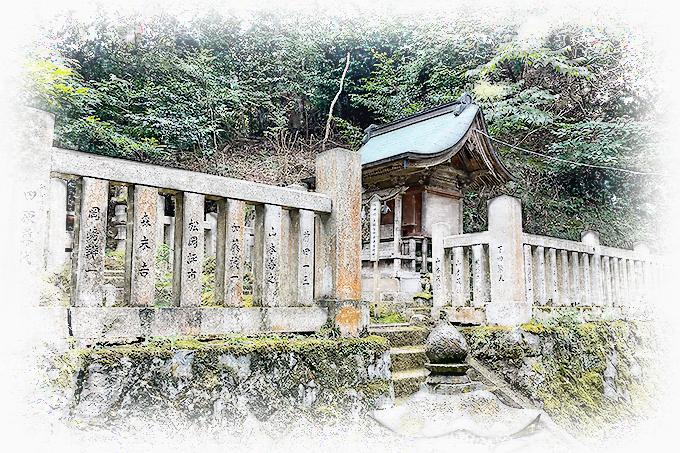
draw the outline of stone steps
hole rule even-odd
[[[404,323],[398,324],[381,324],[369,326],[369,333],[382,336],[388,339],[390,344],[392,379],[396,400],[400,401],[418,391],[421,384],[429,373],[423,366],[427,359],[424,352],[424,343],[431,330],[421,327],[414,327]]]
[[[403,346],[405,347],[392,348],[390,349],[392,369],[395,372],[418,369],[424,369],[424,365],[427,360],[423,346]]]
[[[401,371],[392,372],[392,378],[395,398],[405,398],[418,391],[421,383],[424,382],[429,372],[426,368],[420,368],[416,369],[412,369]]]
[[[423,328],[406,326],[405,324],[401,324],[397,327],[392,327],[388,324],[377,327],[374,325],[369,327],[368,329],[371,334],[378,335],[384,337],[390,341],[390,346],[393,348],[416,345],[424,345],[426,339],[429,334],[429,330]]]

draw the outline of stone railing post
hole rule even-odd
[[[489,262],[491,286],[491,300],[486,309],[487,323],[492,324],[514,326],[530,321],[532,317],[532,306],[527,301],[525,295],[525,279],[523,262],[522,222],[521,203],[519,199],[503,195],[488,201],[488,230],[490,235],[489,252]]]
[[[329,305],[329,315],[338,325],[344,334],[355,335],[369,323],[368,305],[361,302],[361,281],[360,277],[361,263],[361,157],[358,153],[339,148],[335,148],[319,154],[316,160],[316,192],[330,196],[332,203],[332,213],[318,217],[318,234],[316,235],[315,260],[316,299],[330,299],[338,302]]]
[[[448,225],[442,222],[432,225],[432,258],[433,262],[432,273],[433,303],[431,314],[435,319],[439,319],[439,311],[450,299],[451,277],[450,273],[451,265],[450,260],[444,248],[444,237],[450,233]]]
[[[4,225],[3,238],[7,249],[2,259],[6,271],[5,300],[14,301],[11,305],[39,306],[40,302],[41,277],[45,267],[45,248],[48,237],[48,210],[50,195],[51,148],[55,118],[52,114],[35,109],[21,108],[10,113],[1,138],[4,169],[7,173],[0,183],[4,187],[3,193],[8,197],[9,211]]]
[[[603,282],[599,234],[597,231],[587,230],[581,233],[581,242],[590,245],[594,247],[594,252],[591,258],[590,266],[591,286],[590,292],[591,298],[590,305],[604,305]],[[588,273],[588,268],[583,271]]]

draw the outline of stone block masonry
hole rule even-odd
[[[64,368],[50,370],[50,375],[68,378],[53,383],[58,387],[68,383],[62,396],[64,416],[89,424],[125,422],[129,416],[144,420],[166,420],[177,415],[200,425],[240,423],[250,413],[263,422],[271,417],[287,419],[292,424],[299,415],[295,410],[336,408],[338,415],[347,411],[368,410],[394,404],[391,389],[390,356],[387,340],[379,337],[333,340],[313,339],[242,338],[204,342],[188,339],[156,340],[145,345],[135,345],[71,351],[52,363],[66,364]],[[139,385],[141,376],[145,376],[143,385]]]

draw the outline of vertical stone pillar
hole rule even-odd
[[[582,285],[583,291],[583,305],[588,306],[593,306],[592,289],[591,281],[590,262],[590,255],[587,253],[582,253],[581,256],[582,261],[581,264],[583,275]]]
[[[297,219],[298,229],[297,227],[298,238],[297,242],[298,246],[297,253],[297,283],[298,287],[297,296],[297,301],[299,305],[306,306],[312,306],[313,302],[314,288],[313,284],[314,272],[314,245],[315,241],[314,234],[315,216],[314,212],[302,209],[298,211]]]
[[[612,258],[613,276],[612,290],[613,306],[620,307],[621,305],[622,286],[621,271],[621,259],[616,257]]]
[[[210,227],[206,229],[205,246],[205,250],[206,258],[209,257],[216,256],[217,220],[217,213],[211,212],[205,214],[205,218],[206,226]]]
[[[609,256],[602,257],[603,275],[603,284],[605,300],[605,306],[609,307],[613,306],[612,282],[612,278],[610,257]]]
[[[282,251],[281,228],[281,206],[265,204],[256,207],[255,237],[255,249],[253,265],[253,283],[254,287],[253,306],[274,307],[279,305],[281,293],[281,255]]]
[[[409,242],[409,255],[411,259],[410,264],[410,271],[412,272],[416,272],[416,243],[415,239],[411,238],[410,238],[408,244]]]
[[[572,292],[573,296],[571,301],[571,305],[574,306],[582,305],[583,296],[581,290],[581,270],[579,264],[579,253],[572,250],[570,261],[571,259],[572,283]]]
[[[245,201],[221,198],[218,202],[218,212],[216,242],[216,256],[215,295],[217,304],[230,307],[241,307],[243,303],[243,285],[245,242]]]
[[[156,245],[157,247],[164,243],[165,235],[165,196],[160,193],[157,194],[156,215],[156,226],[157,230],[156,235]]]
[[[556,254],[556,249],[552,248],[548,248],[548,284],[549,288],[548,293],[548,298],[550,299],[553,306],[557,306],[560,305],[558,283],[557,261]]]
[[[565,306],[571,305],[571,303],[573,296],[570,290],[569,265],[568,254],[568,250],[560,250],[561,275],[560,286],[560,304]]]
[[[394,231],[393,235],[394,243],[393,254],[394,252],[393,271],[393,277],[397,279],[399,271],[401,271],[401,259],[397,257],[401,255],[402,219],[402,195],[397,195],[394,201]]]
[[[491,287],[491,301],[487,306],[487,323],[492,324],[514,326],[530,321],[532,316],[532,306],[526,302],[523,259],[522,223],[521,203],[519,199],[503,195],[488,201],[488,219],[490,239],[489,250],[489,260]]]
[[[426,275],[429,271],[428,258],[429,260],[428,254],[429,256],[428,245],[428,238],[424,237],[422,241],[421,251],[422,255],[421,268],[421,274],[425,274]]]
[[[66,237],[66,214],[67,192],[67,182],[59,178],[51,178],[50,183],[49,227],[48,232],[49,242],[47,260],[48,271],[57,272],[61,271],[66,265],[68,256],[65,251]]]
[[[380,278],[379,265],[380,243],[380,219],[381,215],[380,206],[380,198],[375,194],[369,201],[369,226],[370,234],[369,243],[370,259],[373,263],[373,289],[374,295],[373,299],[374,305],[380,304]]]
[[[3,155],[3,168],[6,172],[6,177],[0,179],[5,206],[10,208],[3,213],[7,216],[1,226],[4,250],[0,257],[0,265],[4,264],[2,276],[7,284],[3,286],[4,309],[13,310],[19,306],[38,306],[40,302],[40,286],[45,265],[45,247],[47,246],[51,151],[54,123],[54,115],[36,109],[18,108],[2,120],[6,129],[0,138]],[[23,314],[16,313],[16,318],[5,318],[10,320],[20,319],[18,326],[25,324],[27,328],[33,327],[33,321]],[[23,336],[26,332],[20,327],[17,333]]]
[[[318,271],[322,280],[327,274],[331,276],[332,292],[319,295],[342,300],[361,300],[361,282],[360,278],[361,256],[361,157],[358,153],[339,148],[320,153],[316,160],[316,191],[331,196],[333,206],[331,214],[327,216],[320,216],[320,223],[326,224],[321,231],[323,235],[317,238],[316,257],[327,254],[329,258],[327,262],[322,260],[323,265]]]
[[[109,181],[83,177],[82,182],[82,190],[78,229],[77,246],[78,251],[77,260],[74,266],[76,270],[75,289],[75,305],[82,307],[98,307],[103,306],[103,281],[106,239],[108,197]]]
[[[535,301],[534,289],[533,268],[533,261],[532,248],[530,244],[526,244],[523,246],[524,260],[525,286],[526,302],[532,306]]]
[[[535,250],[535,260],[534,258],[535,268],[534,281],[536,288],[538,304],[542,306],[546,305],[547,301],[546,275],[545,260],[545,251],[543,246],[537,246]]]
[[[476,307],[483,307],[488,303],[489,293],[489,289],[487,279],[488,258],[484,250],[484,246],[481,244],[471,246],[472,254],[473,280],[473,305]],[[434,238],[433,240],[433,253],[434,251]]]
[[[453,305],[461,307],[468,306],[470,305],[470,293],[469,270],[467,251],[465,247],[454,247],[453,252],[454,275],[453,282]]]
[[[591,258],[590,268],[591,284],[591,296],[590,305],[594,306],[604,304],[602,269],[600,246],[599,233],[591,230],[586,230],[581,233],[581,242],[593,246],[593,254]]]
[[[297,301],[297,260],[298,238],[298,231],[297,212],[293,212],[292,210],[282,209],[281,214],[281,228],[280,275],[280,293],[278,306],[295,306]]]
[[[157,226],[158,220],[157,216],[158,190],[153,187],[137,185],[129,187],[128,200],[128,225],[132,225],[131,234],[127,234],[126,259],[126,278],[124,299],[132,306],[153,306],[155,297],[155,267],[158,230]]]
[[[650,262],[646,259],[644,259],[636,262],[636,266],[638,275],[638,286],[639,290],[638,295],[639,299],[648,302],[652,287],[651,270]],[[633,245],[633,251],[641,255],[648,255],[652,252],[649,246],[646,242],[635,242]]]
[[[204,257],[204,231],[203,227],[204,211],[204,195],[186,192],[176,194],[175,231],[175,238],[173,276],[173,305],[183,307],[195,307],[201,305],[202,280],[202,268]]]
[[[177,212],[175,212],[175,217],[168,217],[169,221],[166,232],[166,236],[165,243],[169,245],[173,250],[175,246],[175,235]]]
[[[449,234],[449,226],[445,223],[439,222],[432,225],[432,248],[433,258],[432,277],[433,299],[433,307],[430,315],[436,319],[439,319],[439,310],[449,301],[450,275],[450,262],[446,257],[447,254],[444,248],[444,237]]]
[[[636,271],[635,260],[631,259],[627,259],[627,269],[629,290],[628,295],[628,299],[629,307],[637,307],[639,302],[638,293],[639,290],[638,285],[639,283],[636,275]]]

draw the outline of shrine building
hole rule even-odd
[[[468,191],[512,181],[512,176],[499,160],[489,139],[481,133],[488,134],[482,111],[472,100],[470,94],[465,94],[458,100],[414,114],[399,120],[379,126],[372,125],[367,130],[360,149],[362,168],[362,299],[372,301],[377,312],[408,307],[413,303],[413,296],[422,291],[421,278],[432,270],[425,258],[431,256],[432,225],[441,221],[448,225],[448,234],[463,234],[463,196]]]

